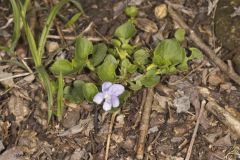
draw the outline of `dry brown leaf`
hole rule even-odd
[[[194,89],[192,89],[190,95],[190,101],[193,106],[194,106],[195,110],[196,117],[198,117],[200,110],[200,104],[201,106],[199,98],[199,94],[198,90]]]
[[[204,138],[206,138],[206,140],[210,143],[214,143],[216,139],[217,138],[222,135],[222,129],[217,129],[216,132],[205,135],[204,134]]]
[[[13,95],[12,94],[8,103],[8,108],[11,114],[12,112],[16,118],[16,123],[18,124],[25,119],[25,118],[29,113],[30,111],[28,107],[29,105],[29,101],[27,101],[20,97]]]
[[[222,76],[216,73],[211,73],[208,78],[208,83],[213,86],[217,86],[224,82],[224,80]]]
[[[161,96],[157,93],[156,94],[155,92],[154,97],[152,108],[153,112],[154,110],[160,113],[165,113],[167,109],[167,105],[170,104],[172,104],[171,99],[171,98],[165,96]]]
[[[20,136],[18,143],[18,145],[22,147],[23,151],[27,153],[32,154],[38,150],[39,149],[38,146],[39,141],[37,137],[37,133],[35,131],[29,130],[24,130],[22,134]]]
[[[136,26],[140,29],[148,33],[156,33],[158,31],[158,27],[157,27],[156,23],[146,18],[136,18]]]
[[[15,86],[14,85],[14,83],[13,78],[10,78],[2,81],[0,81],[0,85],[1,84],[6,88]],[[13,74],[11,73],[4,72],[0,70],[0,79],[5,79],[5,78],[13,76]]]
[[[78,122],[80,118],[80,114],[79,110],[74,110],[70,111],[66,113],[62,122],[63,126],[66,128],[70,128],[76,125]]]
[[[88,118],[80,120],[79,124],[72,127],[67,130],[60,133],[59,132],[59,136],[64,137],[62,136],[66,136],[69,137],[73,135],[81,132],[84,131],[84,134],[87,136],[89,136],[89,132],[94,128],[93,123],[93,119],[90,115]]]
[[[231,137],[230,139],[230,134],[228,133],[227,135],[219,139],[215,142],[213,144],[214,146],[218,146],[227,147],[232,146]]]
[[[186,112],[190,109],[190,101],[189,96],[184,95],[180,97],[176,97],[174,100],[174,104],[173,104],[177,109],[177,113]]]
[[[0,160],[24,160],[24,158],[20,156],[23,155],[23,152],[21,148],[19,147],[14,147],[12,148],[11,148],[7,150],[3,153],[0,155]]]

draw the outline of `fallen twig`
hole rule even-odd
[[[32,73],[23,73],[19,74],[7,77],[1,78],[0,77],[0,82],[3,81],[11,79],[16,78],[27,76],[31,74]]]
[[[212,61],[230,78],[238,84],[240,85],[240,76],[234,71],[229,69],[228,65],[216,55],[214,51],[208,46],[204,43],[202,39],[200,39],[198,35],[189,27],[175,11],[169,6],[168,5],[168,10],[169,14],[172,18],[173,20],[177,22],[179,26],[186,30],[189,34],[190,39],[202,50],[204,51],[204,52],[210,59]]]
[[[134,125],[133,127],[134,129],[138,126],[141,119],[142,112],[144,104],[145,104],[147,91],[145,88],[143,91],[141,104],[140,107],[140,108],[137,114],[138,114]]]
[[[140,132],[137,146],[137,150],[136,155],[137,159],[143,159],[144,151],[144,149],[146,138],[148,131],[150,116],[151,111],[152,107],[153,97],[154,93],[152,88],[148,88],[147,90],[147,94],[146,101],[144,106],[142,115],[141,119],[140,128]]]
[[[108,158],[109,152],[110,143],[112,132],[113,127],[114,123],[116,117],[120,111],[121,110],[116,110],[118,111],[115,111],[112,115],[110,124],[108,134],[106,148],[105,156],[105,160],[109,159]]]
[[[196,123],[192,137],[190,143],[187,153],[185,160],[189,160],[191,155],[194,142],[197,135],[197,133],[201,119],[201,118],[203,114],[204,108],[206,104],[206,102],[204,99],[201,104],[201,107],[199,115]]]
[[[231,129],[236,135],[236,136],[240,138],[240,121],[233,116],[227,111],[223,108],[219,106],[216,102],[208,102],[206,106],[206,109],[217,117],[220,121]]]

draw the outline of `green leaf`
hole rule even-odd
[[[91,70],[91,71],[95,71],[95,68],[92,62],[88,60],[86,60],[86,64],[87,68]]]
[[[15,0],[10,0],[12,6],[13,14],[14,27],[13,32],[12,40],[11,45],[10,52],[13,53],[17,43],[20,37],[21,33],[21,17],[19,13],[20,12],[17,6],[17,4]]]
[[[121,42],[119,40],[115,39],[111,39],[112,44],[116,47],[120,47],[121,46]]]
[[[185,37],[185,30],[181,28],[178,28],[175,33],[174,35],[176,39],[180,42],[184,41]]]
[[[98,93],[98,90],[95,84],[91,83],[85,83],[84,87],[83,88],[83,93],[85,98],[88,102],[92,102],[93,101],[93,97]]]
[[[189,60],[196,59],[203,60],[203,54],[202,53],[199,49],[195,48],[189,48],[189,49],[191,52],[191,57],[190,55]]]
[[[73,67],[71,63],[72,62],[67,61],[69,60],[63,59],[60,59],[56,60],[50,68],[51,72],[56,75],[60,75],[61,72],[63,75],[66,75],[72,72],[73,72]]]
[[[93,64],[95,66],[99,65],[104,59],[106,55],[108,47],[107,49],[107,47],[104,43],[100,43],[96,45],[94,45],[93,50],[92,59],[90,60]]]
[[[74,58],[77,62],[80,61],[85,60],[87,59],[89,54],[91,53],[93,49],[93,45],[92,42],[85,38],[80,37],[80,38],[77,39],[76,42],[75,57]]]
[[[134,63],[140,65],[144,65],[148,63],[149,62],[148,58],[150,57],[149,53],[145,50],[143,49],[139,49],[141,50],[137,50],[134,54],[133,56],[134,58]]]
[[[132,50],[137,46],[133,46],[127,43],[123,43],[121,47],[122,48],[128,50]]]
[[[64,81],[62,73],[61,72],[58,78],[58,85],[57,100],[57,114],[56,114],[59,121],[62,119],[63,105],[63,96],[64,92],[63,94],[64,85]]]
[[[130,59],[124,59],[121,64],[121,70],[124,69],[126,69],[127,72],[132,73],[136,71],[137,67],[137,66],[132,64],[129,60]]]
[[[64,27],[67,28],[73,25],[79,18],[82,14],[80,11],[79,13],[77,13],[73,16],[71,18],[65,25]]]
[[[30,50],[35,64],[35,66],[41,66],[41,58],[39,54],[38,55],[38,50],[36,44],[33,34],[30,28],[25,19],[21,20],[23,21],[23,24],[25,31],[26,36]]]
[[[39,78],[43,84],[43,85],[46,90],[48,98],[48,123],[50,120],[52,115],[53,101],[53,90],[54,86],[51,85],[54,83],[51,83],[49,76],[47,72],[43,66],[38,66],[37,69],[38,74],[39,72],[38,76],[39,74]]]
[[[158,84],[160,80],[160,76],[155,73],[158,71],[154,70],[152,70],[148,71],[143,77],[142,76],[140,80],[142,84],[146,87],[152,87]]]
[[[71,63],[73,67],[73,72],[81,72],[84,67],[85,67],[87,60],[76,61],[75,58],[74,60],[73,58]]]
[[[168,66],[180,64],[185,59],[186,55],[185,50],[180,46],[179,42],[175,39],[168,39],[161,41],[155,49],[154,51],[154,55],[153,59],[154,63],[160,66],[168,65],[166,66]]]
[[[99,77],[102,81],[107,81],[114,82],[116,78],[116,76],[115,71],[116,67],[114,63],[110,61],[105,61],[102,65],[97,68],[97,73]]]
[[[106,62],[114,64],[114,65],[116,69],[119,63],[118,59],[117,61],[116,58],[112,55],[107,55],[104,60],[104,62]]]
[[[130,6],[126,7],[124,11],[125,11],[125,14],[132,18],[136,17],[138,13],[138,8],[135,6]]]
[[[130,87],[128,87],[132,90],[136,91],[141,89],[142,88],[142,84],[140,80],[136,80],[136,82],[134,83],[130,81],[130,83],[129,81]]]
[[[127,101],[128,98],[131,97],[131,92],[126,90],[123,92],[124,93],[119,96],[120,104],[120,105]]]
[[[84,99],[84,93],[83,89],[85,84],[85,82],[80,80],[75,80],[73,83],[72,95],[74,99],[75,102],[79,103],[83,101]]]
[[[187,64],[188,59],[186,57],[185,59],[182,63],[177,66],[177,70],[178,69],[182,71],[184,71],[188,70],[188,62]]]
[[[117,49],[117,52],[120,58],[120,59],[124,60],[125,59],[129,56],[127,51],[122,49]]]
[[[49,16],[47,18],[46,24],[45,24],[39,41],[38,48],[39,57],[42,58],[42,56],[44,52],[44,48],[46,43],[47,37],[48,34],[53,24],[53,22],[56,16],[62,7],[67,3],[68,3],[69,0],[62,0],[52,8],[50,14],[49,12]]]
[[[116,30],[114,35],[120,39],[127,40],[133,37],[136,33],[136,29],[133,23],[129,21],[127,21],[127,22],[119,26]]]
[[[85,84],[84,82],[80,80],[76,80],[76,82],[75,80],[72,87],[68,86],[67,85],[64,89],[64,98],[70,101],[71,102],[75,103],[79,103],[83,101],[84,99],[83,88]]]

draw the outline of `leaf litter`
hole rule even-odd
[[[88,109],[78,105],[70,109],[67,107],[62,124],[55,121],[48,125],[46,120],[47,112],[46,98],[43,92],[42,86],[32,77],[18,87],[14,86],[17,81],[23,79],[23,76],[16,79],[10,78],[5,81],[1,81],[1,91],[9,87],[13,87],[11,91],[7,91],[1,98],[0,111],[1,136],[2,148],[0,159],[21,159],[29,157],[39,159],[92,159],[96,158],[103,159],[105,154],[106,140],[109,126],[110,116],[102,114],[102,111],[98,108]],[[238,120],[239,106],[239,87],[227,78],[213,65],[209,63],[197,68],[198,63],[193,61],[190,66],[190,70],[196,69],[190,75],[186,72],[178,73],[173,76],[163,75],[161,80],[160,87],[156,87],[154,91],[152,109],[150,115],[150,119],[146,142],[144,144],[146,148],[144,156],[150,159],[184,159],[192,136],[194,127],[201,108],[200,103],[203,99],[208,101],[215,100],[218,105],[222,107],[227,106],[223,112],[227,112]],[[93,6],[101,11],[100,20],[93,17],[96,31],[102,26],[108,27],[105,37],[112,35],[110,30],[114,30],[114,24],[125,19],[123,12],[126,4],[137,5],[146,19],[140,19],[145,22],[138,23],[139,32],[136,36],[136,40],[142,43],[147,42],[146,46],[152,46],[154,35],[147,33],[161,33],[160,38],[156,38],[155,41],[173,34],[173,28],[176,27],[169,16],[160,18],[155,17],[154,8],[161,4],[157,1],[146,2],[139,0],[133,0],[131,1],[112,1],[97,3],[90,1],[82,4],[86,11],[86,15],[95,15],[100,13],[90,13],[94,10],[90,9]],[[227,156],[231,159],[237,155],[232,154],[230,149],[236,144],[235,149],[239,149],[236,136],[231,130],[231,120],[227,124],[223,121],[221,116],[207,109],[203,114],[200,120],[200,124],[193,148],[191,158],[196,159],[200,157],[203,159],[210,159],[215,156]],[[134,159],[137,145],[139,126],[133,128],[136,118],[140,111],[141,95],[143,91],[138,91],[132,96],[122,108],[121,114],[117,115],[112,132],[109,154],[109,159]],[[179,12],[184,14],[184,21],[193,20],[191,16],[187,17],[190,10],[191,11],[198,14],[200,6],[211,14],[216,6],[216,1],[207,4],[200,1],[196,3],[185,1],[182,3],[174,1],[169,1]],[[0,79],[13,76],[14,70],[8,67],[1,64]],[[84,30],[90,21],[88,17],[79,17],[80,21],[77,30]],[[62,43],[54,40],[50,47],[46,49],[50,52],[55,52]],[[0,25],[4,26],[3,31],[10,34],[11,25],[3,24],[1,20]],[[91,30],[85,34],[96,38],[100,35]],[[62,14],[72,14],[78,11],[74,7]],[[207,23],[195,23],[196,28],[206,27]],[[202,37],[207,41],[210,37],[202,32]],[[45,12],[43,12],[40,19],[47,16]],[[76,77],[69,77],[69,83]],[[2,12],[8,17],[9,11]],[[93,75],[86,75],[90,80]],[[106,18],[109,20],[108,23],[102,19]],[[173,84],[176,80],[180,80],[179,83]],[[4,44],[1,37],[0,44]],[[51,34],[56,34],[53,29]],[[71,54],[71,49],[66,55]],[[26,63],[31,63],[27,58]],[[100,130],[95,130],[95,125]],[[6,2],[0,5],[6,6]],[[146,41],[143,37],[149,37]],[[198,22],[204,21],[200,18]],[[164,28],[161,24],[165,24]],[[145,24],[150,24],[150,27]]]

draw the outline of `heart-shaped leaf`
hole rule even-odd
[[[142,88],[142,84],[140,80],[138,80],[134,83],[135,82],[129,82],[130,86],[130,89],[136,91],[141,89]]]
[[[73,71],[73,67],[72,65],[68,60],[64,59],[60,59],[56,60],[50,68],[51,72],[56,75],[59,75],[60,73],[60,72],[64,75],[66,75],[72,72]]]
[[[132,18],[136,17],[138,13],[138,8],[135,6],[128,6],[130,7],[126,7],[124,11],[125,11],[125,14]]]
[[[76,42],[75,57],[74,58],[77,62],[83,60],[87,59],[89,54],[91,53],[93,49],[93,45],[92,42],[85,38],[80,37],[80,38],[77,39]]]
[[[160,79],[160,76],[155,73],[158,71],[154,70],[151,70],[147,72],[140,80],[142,84],[146,87],[152,87],[159,83]]]
[[[83,93],[85,98],[88,102],[92,102],[93,101],[93,97],[98,93],[98,90],[96,86],[94,85],[96,84],[90,83],[85,83],[83,87]]]
[[[162,41],[161,41],[155,49],[154,51],[154,55],[153,59],[154,63],[161,66],[166,65],[168,65],[167,66],[180,64],[182,62],[186,56],[185,50],[180,46],[179,42],[175,39],[166,39]]]
[[[180,42],[184,41],[185,37],[185,30],[181,28],[178,28],[175,33],[174,35],[176,39]]]
[[[127,72],[132,73],[136,71],[137,67],[137,66],[133,64],[128,60],[130,59],[124,59],[121,64],[121,69],[126,69]]]
[[[137,50],[134,54],[133,57],[134,55],[134,63],[140,65],[144,65],[148,63],[149,62],[148,58],[150,57],[149,53],[145,50],[143,49],[139,49],[141,50]]]
[[[83,88],[85,84],[84,82],[80,80],[76,80],[76,82],[75,80],[72,87],[70,86],[65,87],[64,90],[64,98],[70,101],[75,103],[79,103],[83,101],[84,99]]]
[[[108,47],[107,49],[107,47],[104,43],[100,43],[96,45],[94,45],[93,50],[93,52],[92,59],[90,60],[94,66],[96,66],[100,64],[104,59],[106,55]]]
[[[115,67],[116,69],[119,63],[119,60],[115,60],[117,59],[112,55],[111,56],[110,54],[106,56],[104,60],[104,62],[106,62],[113,63]]]
[[[121,25],[117,28],[115,32],[115,36],[119,38],[120,39],[127,40],[133,37],[136,33],[136,29],[134,25],[131,21],[127,21],[127,22]]]
[[[203,58],[203,54],[202,53],[199,49],[195,48],[189,48],[189,49],[191,52],[191,57],[190,55],[189,60],[196,59],[202,60]]]
[[[97,68],[97,73],[99,77],[102,81],[107,81],[114,82],[116,78],[116,76],[115,71],[116,67],[114,63],[110,61],[105,61],[104,63]]]

